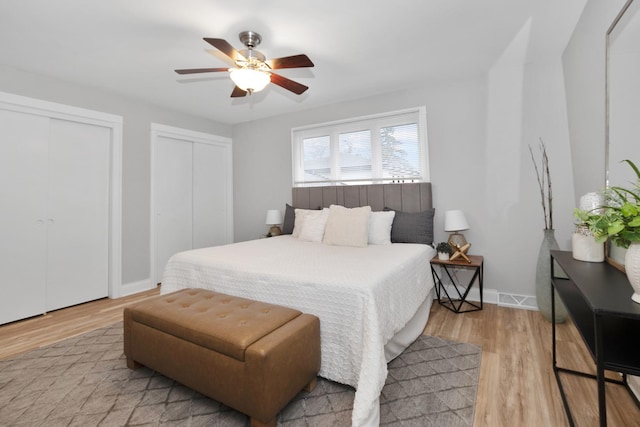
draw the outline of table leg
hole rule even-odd
[[[596,371],[598,394],[598,400],[600,424],[601,427],[606,427],[607,423],[606,410],[605,377],[604,360],[603,337],[602,326],[598,315],[594,315],[595,333]]]

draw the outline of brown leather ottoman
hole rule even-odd
[[[277,413],[302,389],[310,391],[315,387],[317,374],[320,367],[320,339],[318,318],[293,309],[259,302],[200,289],[187,289],[152,298],[124,309],[124,351],[129,369],[145,365],[211,398],[250,416],[252,426],[275,426]]]

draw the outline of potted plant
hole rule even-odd
[[[631,299],[640,304],[640,171],[631,160],[622,160],[632,168],[636,175],[637,180],[632,189],[617,186],[611,187],[604,191],[604,205],[598,209],[587,211],[576,209],[574,214],[589,228],[597,242],[603,242],[610,239],[612,243],[623,248],[628,248],[625,257],[625,270],[635,292]]]
[[[438,254],[438,258],[441,260],[449,260],[450,256],[453,252],[453,248],[446,242],[441,242],[436,245],[436,250]]]
[[[635,172],[638,180],[632,189],[615,186],[604,191],[604,205],[591,211],[575,210],[575,215],[591,230],[597,242],[604,242],[609,239],[615,244],[624,248],[629,248],[631,244],[640,242],[640,171],[632,161],[624,160]]]

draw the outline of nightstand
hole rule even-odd
[[[435,257],[430,261],[432,275],[436,289],[439,304],[456,313],[461,313],[482,310],[483,306],[483,257],[476,255],[468,255],[471,263],[463,259],[449,260],[441,260]],[[480,295],[480,304],[473,302],[467,301],[468,294],[476,281],[478,284]],[[472,276],[466,285],[457,277],[458,270],[471,270]],[[442,279],[448,276],[449,282],[454,286],[444,286]],[[468,307],[463,310],[463,306]]]

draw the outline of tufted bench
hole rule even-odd
[[[209,397],[250,416],[252,426],[275,426],[277,413],[302,389],[310,391],[315,387],[317,374],[320,367],[320,349],[319,318],[292,309],[200,289],[187,289],[152,298],[124,309],[124,351],[129,369],[144,365]]]

